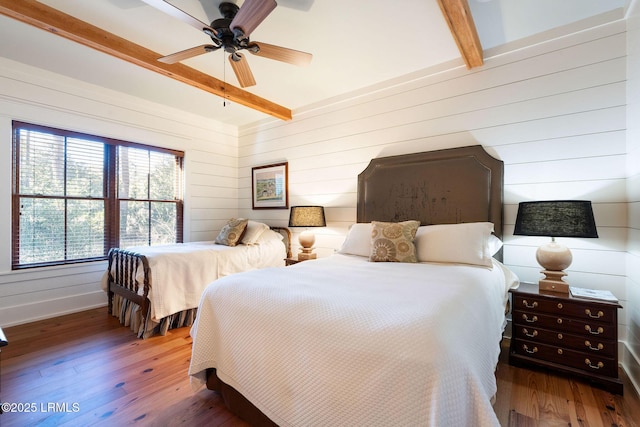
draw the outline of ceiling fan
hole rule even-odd
[[[308,53],[261,42],[250,41],[249,36],[262,21],[278,6],[275,0],[245,0],[241,7],[231,2],[220,2],[219,8],[222,18],[216,19],[209,25],[204,23],[164,0],[142,0],[146,3],[164,12],[177,18],[203,32],[211,38],[213,44],[205,44],[174,53],[170,55],[159,58],[160,62],[171,64],[206,53],[222,49],[229,54],[229,61],[241,87],[254,86],[256,82],[245,58],[239,51],[246,50],[255,55],[296,65],[306,65],[310,63],[312,55]]]

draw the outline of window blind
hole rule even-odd
[[[13,210],[12,233],[12,268],[58,264],[105,258],[110,247],[182,242],[182,167],[183,153],[164,149],[18,122],[14,122]]]

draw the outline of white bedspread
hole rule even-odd
[[[230,274],[257,269],[284,265],[286,249],[282,242],[276,238],[264,241],[257,245],[240,245],[233,247],[207,242],[197,242],[156,246],[130,247],[126,250],[146,255],[151,272],[151,284],[148,297],[150,301],[151,319],[155,321],[174,313],[197,307],[204,289],[213,281]],[[143,270],[139,268],[138,281],[142,283],[144,276]]]
[[[240,392],[280,426],[419,426],[498,426],[490,401],[496,391],[495,370],[504,323],[504,307],[509,287],[517,284],[517,278],[496,261],[493,270],[479,267],[425,264],[373,263],[357,256],[335,255],[331,257],[301,263],[288,267],[268,269],[235,275],[214,282],[204,292],[192,330],[193,346],[190,372],[194,389],[204,382],[206,368],[216,368],[219,377]]]

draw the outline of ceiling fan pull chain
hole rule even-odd
[[[226,90],[226,63],[224,60],[224,55],[223,58],[223,107],[226,107],[226,97],[227,99]]]

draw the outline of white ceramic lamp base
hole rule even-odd
[[[561,279],[568,274],[562,271],[569,267],[572,261],[572,255],[570,251],[566,246],[559,244],[552,238],[552,242],[539,247],[536,253],[537,262],[545,269],[541,272],[546,276],[539,281],[539,290],[568,294],[570,285]]]
[[[298,260],[303,260],[316,259],[318,254],[313,253],[313,246],[315,242],[315,236],[313,232],[306,230],[301,232],[298,239],[301,247],[300,249],[301,251],[298,255]]]

